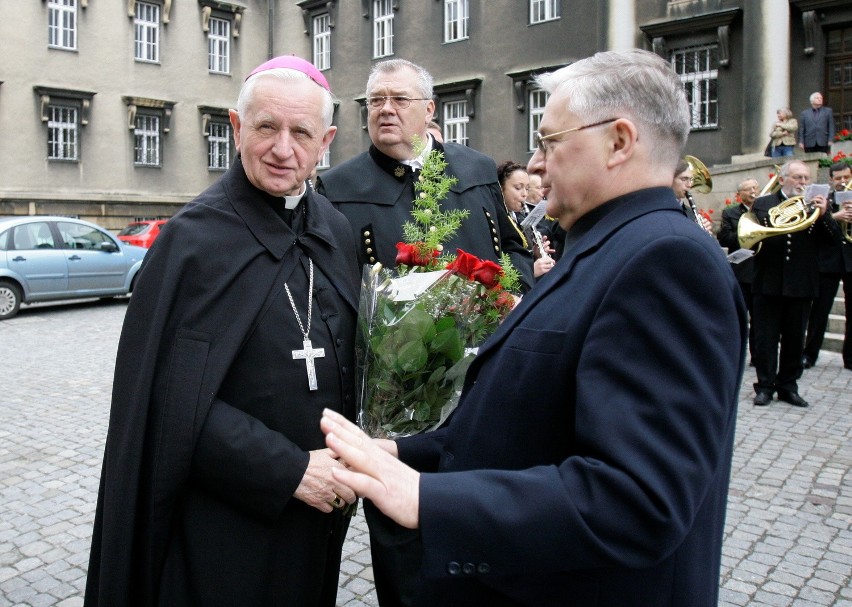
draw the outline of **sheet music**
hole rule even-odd
[[[827,184],[811,184],[806,187],[804,198],[805,203],[809,203],[814,197],[818,196],[827,197],[831,187]]]
[[[534,228],[546,214],[546,205],[544,201],[537,204],[527,215],[521,223],[521,227],[526,228]]]
[[[740,248],[727,256],[728,261],[733,264],[737,264],[742,262],[749,258],[754,256],[755,252],[749,249],[744,249]]]

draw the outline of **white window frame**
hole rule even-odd
[[[530,24],[535,24],[555,20],[560,18],[561,14],[560,0],[530,0],[529,9],[529,20]]]
[[[444,5],[444,43],[460,41],[469,38],[469,0],[445,0]]]
[[[533,89],[528,92],[529,124],[528,147],[529,152],[534,152],[537,147],[534,140],[534,134],[538,131],[543,116],[546,103],[549,97],[548,93],[542,89]]]
[[[706,44],[672,50],[671,55],[671,62],[683,85],[689,104],[691,129],[715,128],[719,126],[718,71],[718,65],[712,65],[718,61],[718,44]]]
[[[135,6],[134,29],[134,57],[136,61],[158,63],[159,59],[160,23],[160,8],[159,4],[137,1]]]
[[[373,0],[373,58],[379,58],[393,55],[393,28],[394,16],[392,0]]]
[[[231,25],[230,20],[217,17],[211,17],[209,21],[208,30],[208,69],[209,73],[230,74],[230,47]]]
[[[207,138],[208,144],[208,170],[226,170],[230,167],[231,161],[231,124],[224,120],[211,120],[208,126],[209,134]]]
[[[470,119],[468,113],[468,102],[462,99],[443,102],[442,106],[443,120],[442,120],[445,142],[458,143],[464,145],[469,145],[468,126]]]
[[[329,13],[323,13],[312,16],[313,48],[313,64],[321,71],[327,70],[331,68],[331,18]]]
[[[326,169],[330,168],[331,164],[331,159],[330,148],[326,148],[316,167],[318,169]]]
[[[48,47],[65,50],[77,50],[77,0],[48,0]]]
[[[47,138],[48,150],[47,159],[54,161],[79,161],[79,137],[80,133],[79,112],[77,107],[70,105],[52,104],[47,107],[48,117],[47,126],[48,134]]]
[[[157,167],[161,166],[161,143],[162,139],[161,116],[155,113],[140,112],[135,116],[134,141],[134,166]]]

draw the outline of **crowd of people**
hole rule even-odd
[[[362,497],[369,529],[376,588],[380,605],[601,605],[716,605],[737,404],[749,341],[758,375],[758,396],[774,391],[793,404],[801,361],[807,303],[822,291],[819,279],[793,288],[780,254],[815,255],[830,213],[812,231],[767,239],[750,275],[735,275],[721,249],[672,190],[689,132],[689,111],[681,82],[669,64],[651,52],[602,52],[535,79],[549,95],[529,164],[501,163],[430,130],[435,109],[430,73],[401,58],[375,63],[366,82],[369,149],[309,180],[335,135],[332,88],[313,64],[293,56],[273,58],[248,74],[230,117],[239,156],[225,175],[170,220],[145,259],[121,335],[85,596],[85,605],[334,606],[342,546],[353,509]],[[360,277],[365,264],[393,267],[403,224],[410,219],[417,175],[430,151],[441,151],[455,181],[441,207],[470,214],[447,246],[496,262],[506,253],[521,274],[523,297],[470,365],[458,407],[438,430],[394,440],[367,437],[356,425],[356,331]],[[763,213],[808,184],[807,165],[789,161],[781,172],[782,192],[756,199],[756,181],[741,183],[742,212]],[[531,243],[521,225],[538,204],[547,210]],[[693,319],[714,317],[713,332]],[[782,364],[771,362],[780,341]],[[833,219],[850,220],[848,208]]]

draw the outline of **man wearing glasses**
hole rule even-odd
[[[452,241],[444,244],[450,252],[459,247],[483,259],[498,261],[501,252],[509,253],[527,288],[532,285],[532,260],[519,235],[509,222],[503,202],[494,160],[466,146],[453,143],[440,143],[426,132],[434,113],[432,76],[423,68],[402,58],[376,63],[367,81],[366,100],[368,112],[368,130],[371,141],[369,150],[323,173],[318,180],[317,190],[327,196],[350,221],[359,245],[359,265],[381,262],[384,267],[394,268],[397,251],[396,243],[403,241],[402,225],[412,219],[413,183],[427,153],[433,148],[443,152],[448,166],[445,172],[458,178],[458,182],[441,204],[444,210],[467,209],[471,212]],[[422,154],[415,157],[413,143],[415,136],[427,145]]]
[[[442,429],[394,441],[369,440],[355,425],[331,411],[321,421],[328,446],[348,465],[332,474],[406,528],[418,529],[422,557],[418,605],[552,606],[556,605],[716,607],[724,520],[747,328],[746,310],[734,276],[719,246],[682,214],[670,184],[689,132],[689,112],[681,82],[666,60],[646,51],[603,52],[536,79],[538,87],[550,94],[540,126],[539,146],[527,169],[541,175],[548,213],[568,232],[562,257],[479,350],[467,373],[460,404]]]

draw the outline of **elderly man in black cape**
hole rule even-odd
[[[295,57],[278,57],[258,67],[245,82],[231,120],[240,157],[222,178],[170,220],[147,256],[127,312],[116,363],[115,381],[87,582],[86,605],[231,605],[331,606],[335,604],[341,550],[348,523],[346,503],[355,503],[354,493],[332,478],[331,469],[341,465],[324,446],[318,422],[325,406],[354,418],[354,339],[358,292],[355,245],[347,220],[305,182],[333,138],[333,98],[324,76],[309,63]]]

